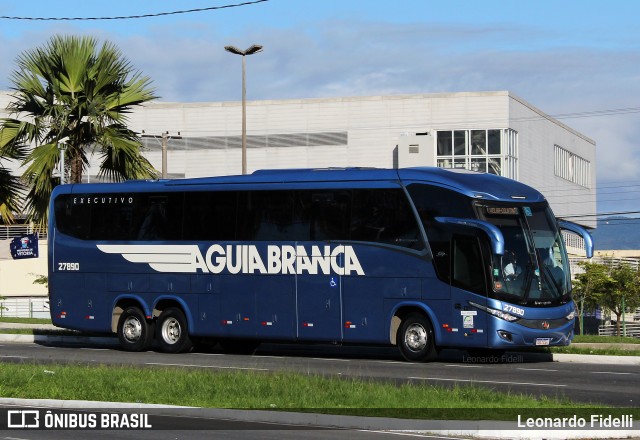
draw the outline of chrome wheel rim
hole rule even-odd
[[[181,328],[180,324],[178,320],[174,318],[169,318],[164,321],[162,325],[162,336],[164,341],[169,344],[175,344],[180,340],[181,336]]]
[[[130,317],[125,320],[123,327],[123,335],[126,340],[130,342],[137,342],[142,336],[142,324],[138,318],[134,317]]]
[[[405,346],[409,349],[414,352],[418,352],[424,349],[427,345],[428,341],[427,332],[425,328],[420,324],[416,323],[411,325],[406,329],[404,338]]]

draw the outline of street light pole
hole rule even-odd
[[[243,175],[247,173],[246,131],[246,59],[245,61],[246,56],[262,51],[263,46],[255,44],[243,51],[233,46],[225,46],[225,50],[231,53],[242,56],[242,173]]]

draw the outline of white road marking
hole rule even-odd
[[[223,356],[226,354],[222,353],[187,353],[187,355],[196,356]]]
[[[591,374],[604,374],[623,375],[631,375],[635,373],[627,372],[617,372],[599,371],[593,371],[595,372],[591,372]]]
[[[483,366],[481,365],[467,365],[453,364],[444,365],[447,367],[468,368],[483,368]]]
[[[550,369],[532,368],[517,368],[518,370],[529,371],[536,371],[551,372],[555,372],[560,371],[555,369]]]
[[[422,380],[446,381],[461,382],[498,384],[521,385],[537,386],[558,387],[567,387],[567,385],[563,384],[532,383],[522,382],[492,381],[486,380],[460,379],[442,378],[432,377],[409,377],[409,379]]]
[[[264,371],[269,371],[269,369],[261,368],[242,367],[226,366],[212,366],[189,364],[185,364],[163,363],[145,363],[145,365],[162,366],[168,366],[189,367],[200,368],[223,369],[245,370]]]

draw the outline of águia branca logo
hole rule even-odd
[[[96,247],[103,252],[111,254],[121,254],[125,260],[135,263],[145,263],[158,272],[201,273],[258,274],[311,274],[364,275],[364,271],[352,246],[341,245],[337,246],[311,246],[310,253],[305,246],[279,245],[268,245],[262,253],[255,245],[226,245],[212,244],[203,255],[198,245],[112,245],[100,244]]]

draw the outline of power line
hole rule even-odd
[[[593,217],[597,217],[617,215],[619,215],[640,214],[640,211],[621,211],[617,212],[598,213],[594,214],[574,214],[570,215],[560,216],[562,218],[572,218]]]
[[[116,20],[135,19],[156,17],[183,14],[216,10],[232,8],[256,4],[270,1],[268,0],[255,0],[241,3],[225,5],[174,11],[125,16],[90,17],[29,17],[7,16],[0,16],[0,19],[13,20],[36,21],[63,21]]]

